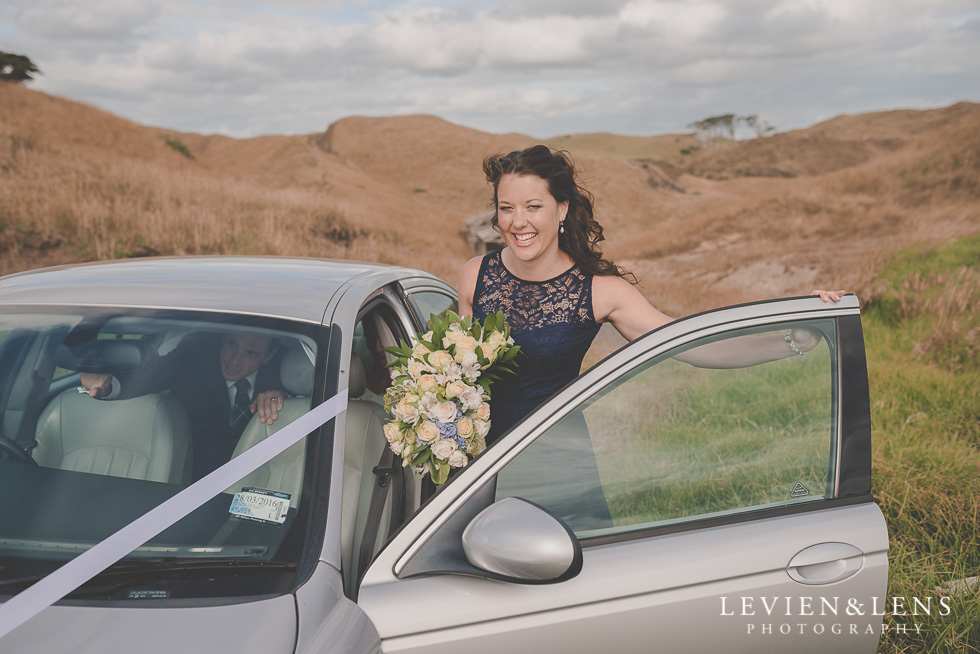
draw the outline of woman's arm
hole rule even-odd
[[[700,346],[678,355],[674,358],[702,368],[726,368],[745,367],[798,355],[815,347],[820,343],[820,335],[809,330],[799,329],[791,331],[789,342],[783,335],[777,334],[738,337]],[[593,280],[593,309],[596,320],[602,322],[609,321],[627,340],[632,341],[646,333],[673,320],[653,307],[637,289],[618,276],[596,276]],[[830,301],[839,302],[841,297],[847,291],[832,291],[814,290],[811,295],[819,296],[824,302]]]
[[[594,317],[599,322],[610,322],[625,339],[632,341],[652,330],[674,320],[652,306],[636,288],[621,277],[609,275],[593,277],[592,300]]]
[[[458,312],[461,317],[471,315],[474,296],[482,258],[478,256],[471,259],[464,265],[461,271],[460,280],[458,286]]]

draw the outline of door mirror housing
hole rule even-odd
[[[488,573],[490,577],[498,580],[529,584],[557,583],[576,576],[581,570],[583,558],[581,546],[574,534],[562,521],[540,506],[520,498],[508,497],[489,506],[472,519],[462,534],[463,549],[468,560],[472,565]]]

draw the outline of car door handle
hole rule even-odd
[[[828,584],[845,579],[855,574],[863,567],[864,557],[863,551],[849,544],[836,542],[818,544],[804,549],[796,554],[789,563],[787,570],[790,577],[800,583],[810,585]]]

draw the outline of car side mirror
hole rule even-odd
[[[482,511],[469,522],[462,535],[463,550],[469,562],[495,579],[520,583],[534,584],[557,583],[576,576],[581,570],[583,561],[581,546],[574,534],[563,522],[541,507],[521,498],[509,497],[496,502]]]

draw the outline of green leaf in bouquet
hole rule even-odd
[[[478,347],[475,351],[480,367],[483,368],[491,363],[489,361],[483,354],[481,348]]]
[[[514,345],[507,349],[503,355],[498,359],[502,363],[507,363],[514,360],[517,355],[521,349],[519,345]]]
[[[428,461],[432,459],[431,450],[425,445],[424,451],[416,456],[415,455],[411,461],[411,465],[417,467],[422,465]]]
[[[481,376],[478,380],[478,383],[485,392],[489,395],[490,393],[491,380],[485,376]]]
[[[434,458],[429,461],[429,466],[430,476],[434,484],[439,485],[445,484],[448,479],[450,468],[449,464],[441,462]]]

